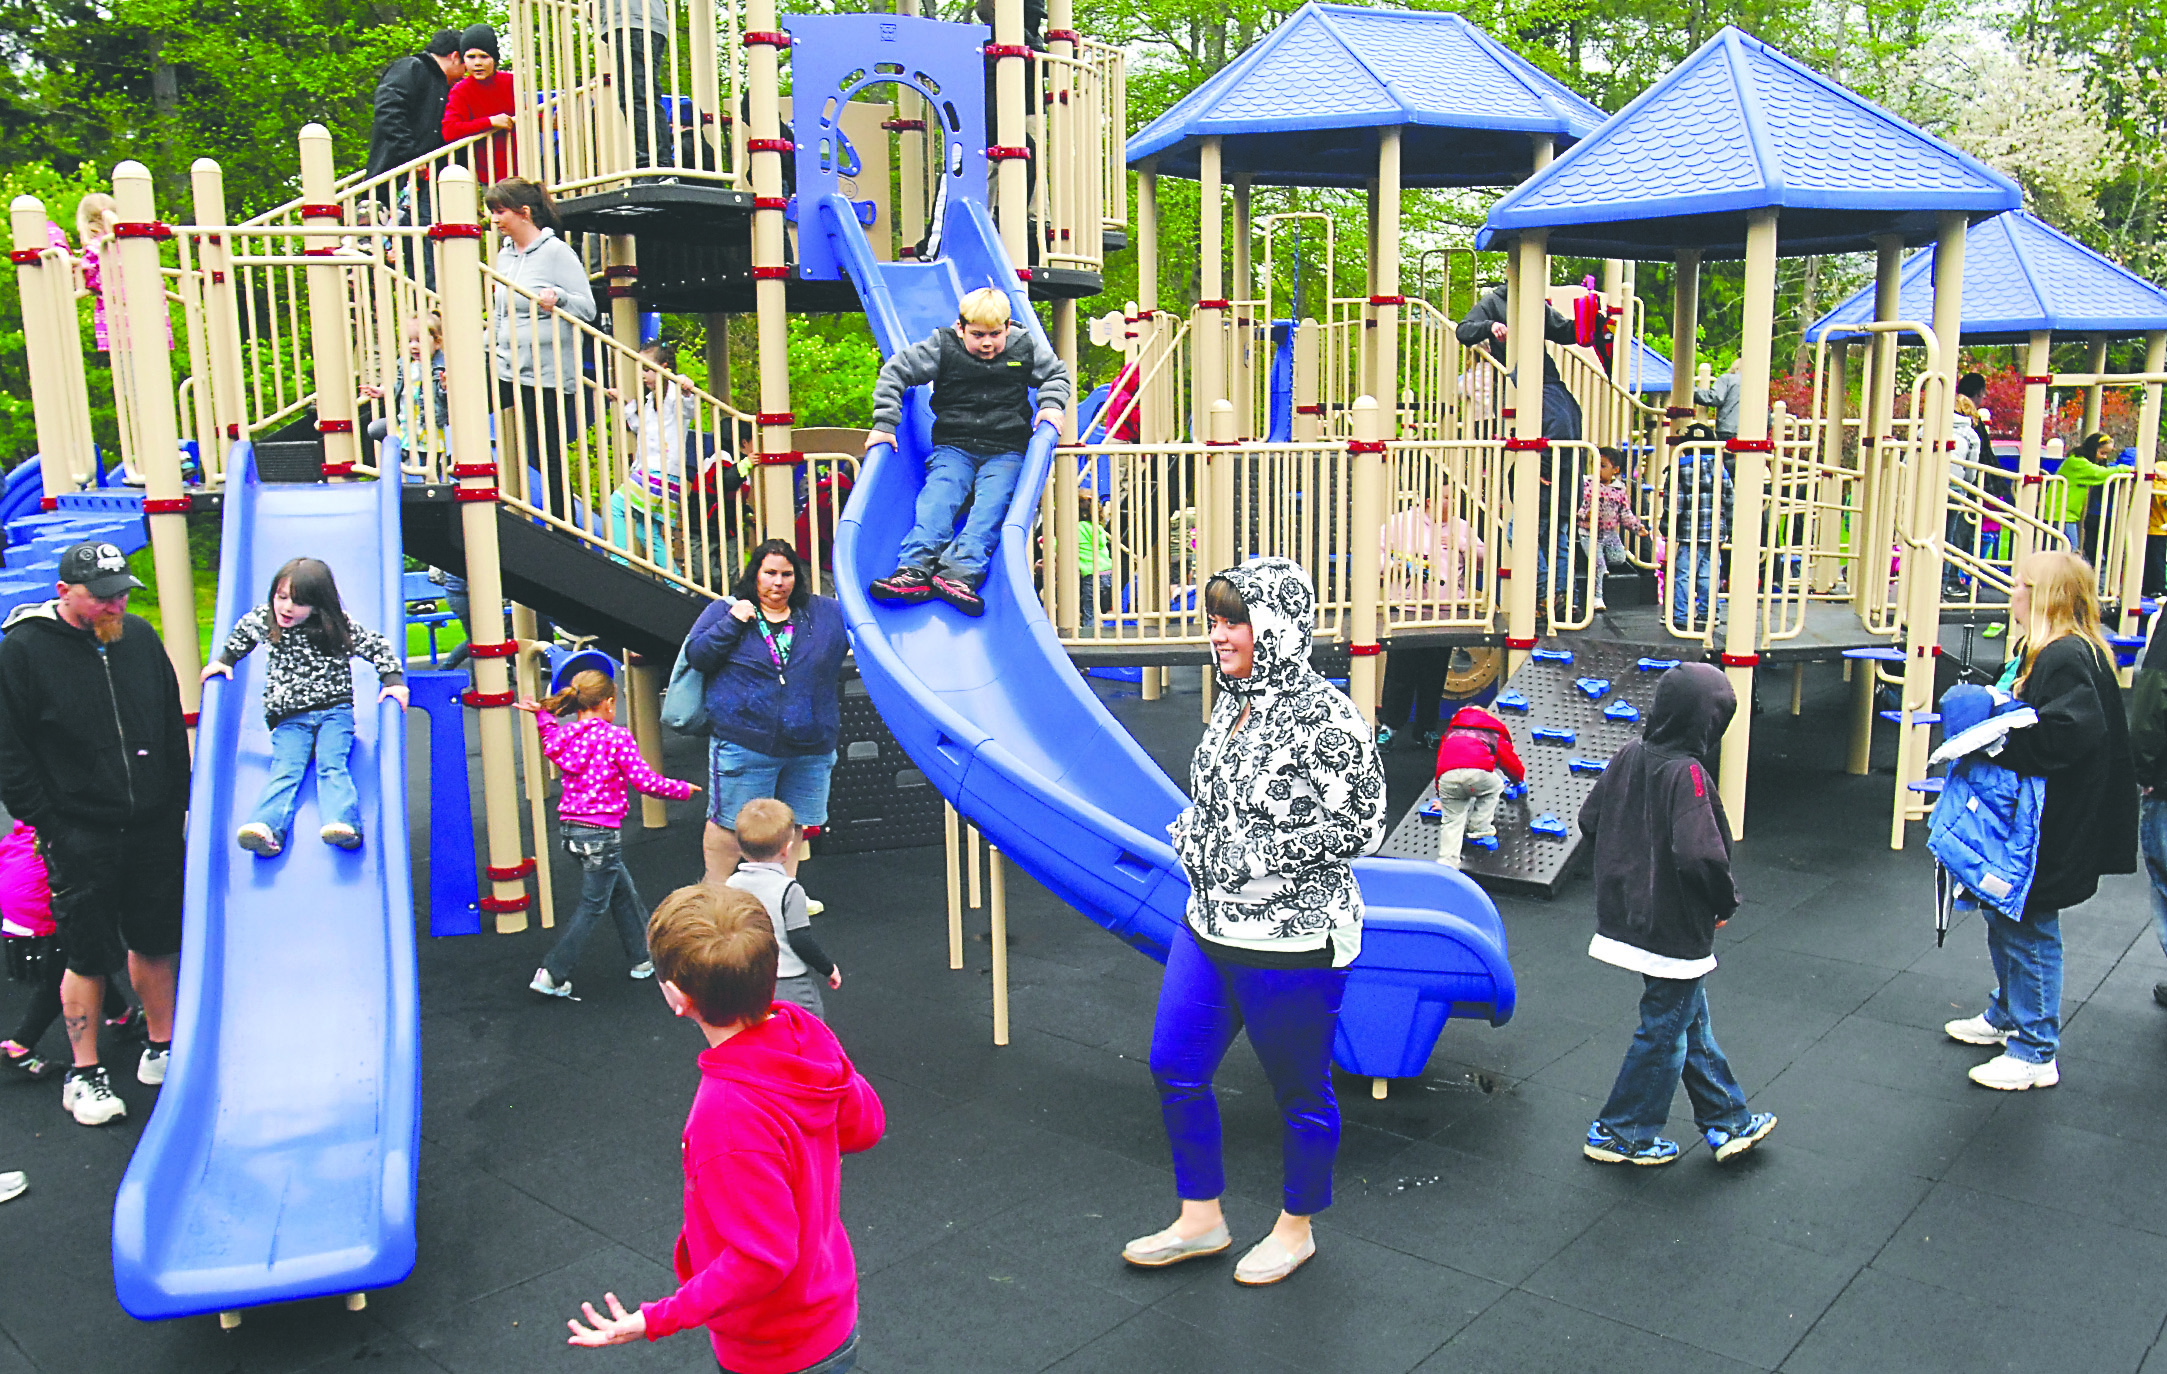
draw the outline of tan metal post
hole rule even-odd
[[[898,122],[906,125],[915,120],[918,129],[902,128],[897,133],[900,192],[898,203],[898,222],[904,247],[914,249],[927,233],[925,122],[931,113],[912,86],[898,83],[895,109]],[[896,0],[896,13],[915,17],[919,12],[918,0]]]
[[[1385,437],[1389,432],[1387,414],[1373,397],[1361,396],[1352,405],[1353,438],[1348,447],[1351,476],[1351,527],[1349,531],[1350,622],[1344,634],[1350,651],[1349,694],[1372,730],[1376,724],[1379,682],[1379,623],[1382,586],[1381,537],[1391,456]]]
[[[758,340],[759,452],[777,458],[793,450],[787,347],[785,236],[782,166],[785,145],[780,137],[779,94],[779,28],[775,0],[747,0],[745,14],[751,134],[748,144],[754,195],[752,254]],[[787,462],[761,462],[757,474],[762,538],[790,538],[794,524],[793,497],[794,468]]]
[[[660,715],[664,670],[634,654],[626,664],[626,684],[632,718],[631,725],[643,759],[649,767],[660,773],[664,767],[662,729]],[[666,806],[663,798],[643,793],[641,800],[642,827],[649,830],[665,828],[667,824]]]
[[[38,198],[24,194],[11,202],[11,223],[17,282],[24,320],[25,346],[44,493],[47,502],[74,489],[73,473],[89,470],[91,459],[87,447],[87,410],[78,417],[70,399],[64,354],[71,348],[80,356],[80,335],[73,298],[72,277],[67,257],[48,248],[46,208]]]
[[[241,349],[237,288],[231,265],[232,243],[227,235],[211,234],[196,239],[197,264],[204,277],[202,287],[207,373],[198,373],[199,404],[208,404],[219,442],[227,445],[238,440],[246,423],[246,408],[242,382]],[[223,226],[228,223],[221,167],[214,159],[202,158],[192,163],[191,174],[195,219],[198,226]],[[203,455],[208,471],[215,457],[222,468],[223,455]],[[201,389],[209,387],[207,398]]]
[[[1862,616],[1876,613],[1886,602],[1889,580],[1882,560],[1897,539],[1894,515],[1898,502],[1896,462],[1889,458],[1885,447],[1892,442],[1896,363],[1900,340],[1894,332],[1884,331],[1873,334],[1862,391],[1861,465],[1866,474],[1861,504],[1864,529],[1854,605]],[[1881,324],[1895,321],[1899,308],[1903,243],[1900,235],[1874,235],[1873,239],[1877,251],[1875,317]]]
[[[158,223],[151,174],[142,163],[130,160],[116,166],[112,187],[122,225],[144,227],[118,239],[124,319],[109,319],[121,336],[114,339],[114,366],[132,368],[133,421],[146,482],[144,506],[152,546],[160,606],[160,633],[179,682],[184,715],[192,725],[199,705],[201,659],[187,528],[188,498],[183,494],[164,286],[158,242],[149,229]]]
[[[480,236],[463,233],[467,225],[479,228],[478,188],[471,170],[454,165],[436,179],[442,227],[447,233],[438,243],[438,278],[445,330],[446,389],[450,400],[450,450],[460,475],[458,496],[472,617],[473,663],[483,774],[487,862],[492,875],[482,903],[503,935],[524,931],[528,924],[528,898],[521,878],[493,876],[518,873],[524,867],[513,758],[512,695],[502,612],[504,596],[498,549],[497,477],[490,462],[489,403],[493,387],[482,330],[458,324],[485,320]]]
[[[993,1041],[996,1046],[1007,1046],[1010,1038],[1009,982],[1007,952],[1007,917],[1005,895],[1005,865],[1000,851],[989,844],[991,974],[993,998]]]
[[[962,838],[960,817],[953,804],[944,802],[946,903],[947,907],[949,966],[953,971],[964,968],[962,912]]]
[[[1375,249],[1376,270],[1371,304],[1374,315],[1375,398],[1380,408],[1378,438],[1389,441],[1399,438],[1400,385],[1397,352],[1401,273],[1401,172],[1402,130],[1395,126],[1379,130],[1377,189],[1375,199],[1377,230]],[[1367,546],[1367,538],[1356,538],[1356,551]]]
[[[1320,327],[1315,318],[1303,318],[1295,329],[1294,342],[1292,438],[1299,443],[1315,442],[1319,437],[1321,426],[1321,407],[1319,403]]]
[[[994,6],[993,47],[996,52],[994,142],[1004,151],[996,166],[996,217],[1004,249],[1019,273],[1029,273],[1028,237],[1029,189],[1024,151],[1026,144],[1025,92],[1030,64],[1025,40],[1023,0],[997,0]],[[1050,150],[1041,147],[1039,156],[1047,156]]]
[[[2021,421],[2017,505],[2022,514],[2036,521],[2040,513],[2041,449],[2048,400],[2047,379],[2051,375],[2050,332],[2033,330],[2028,337],[2024,369],[2024,409]],[[2018,563],[2033,550],[2033,532],[2028,522],[2019,522],[2013,532],[2012,559]]]
[[[1224,201],[1221,177],[1221,141],[1216,137],[1206,137],[1200,150],[1199,273],[1201,299],[1191,334],[1192,388],[1195,410],[1192,433],[1203,443],[1213,441],[1212,413],[1224,387],[1224,325],[1227,303],[1224,297],[1222,256]],[[1207,463],[1204,485],[1209,489],[1208,508],[1198,512],[1198,555],[1199,589],[1203,578],[1227,565],[1227,550],[1217,544],[1218,472],[1225,464]]]
[[[2136,465],[2126,525],[2126,546],[2117,620],[2124,635],[2142,632],[2141,608],[2142,580],[2150,511],[2158,472],[2156,450],[2160,426],[2161,384],[2155,380],[2144,382],[2135,452]],[[2157,378],[2167,363],[2167,331],[2148,331],[2144,372]]]
[[[310,266],[307,271],[310,330],[309,348],[314,364],[317,428],[323,441],[323,461],[326,475],[348,475],[361,456],[360,435],[356,433],[356,385],[351,334],[347,269],[334,265]],[[335,210],[336,182],[331,135],[323,125],[311,122],[299,132],[299,153],[304,206],[303,225],[336,227],[342,220]],[[328,247],[330,243],[311,239],[311,246]],[[333,210],[327,214],[308,214],[313,209]]]
[[[1212,402],[1207,442],[1212,451],[1207,455],[1207,486],[1209,507],[1200,521],[1199,597],[1204,580],[1219,570],[1242,561],[1245,541],[1237,532],[1234,513],[1236,464],[1242,461],[1235,439],[1236,412],[1233,403],[1223,396]],[[1204,561],[1201,551],[1208,546],[1213,561]],[[1209,532],[1208,541],[1201,532],[1206,528]]]
[[[521,711],[515,719],[527,805],[528,829],[536,856],[548,856],[548,784],[553,771],[541,747],[537,717]],[[541,672],[545,647],[536,641],[537,619],[532,609],[515,603],[512,608],[512,642],[520,646],[511,663],[516,696],[537,701],[545,694]],[[555,927],[552,870],[548,862],[538,860],[534,869],[536,881],[535,906],[543,930]]]
[[[1057,624],[1062,633],[1074,636],[1078,632],[1081,609],[1081,584],[1080,549],[1077,534],[1080,507],[1077,462],[1074,453],[1057,449],[1054,458],[1054,483],[1056,518],[1042,534],[1051,542],[1056,579],[1054,603],[1061,611]],[[1076,300],[1066,297],[1053,303],[1054,343],[1071,379],[1071,399],[1064,412],[1061,427],[1061,443],[1072,444],[1077,440],[1077,403],[1083,392],[1080,370]]]
[[[1257,310],[1251,303],[1257,298],[1252,267],[1251,174],[1239,172],[1232,180],[1232,281],[1227,293],[1233,306],[1227,365],[1229,380],[1225,393],[1236,406],[1236,441],[1248,442],[1261,433],[1255,393]]]
[[[1508,368],[1515,376],[1513,417],[1506,455],[1511,484],[1510,585],[1508,591],[1508,678],[1524,661],[1536,642],[1539,589],[1538,575],[1539,511],[1543,497],[1540,482],[1545,446],[1542,436],[1542,405],[1545,351],[1543,339],[1548,271],[1546,230],[1525,230],[1514,245],[1515,268],[1508,296],[1511,317],[1506,342]]]
[[[2096,380],[2086,389],[2084,406],[2083,437],[2099,429],[2102,423],[2104,384]],[[2090,340],[2088,371],[2096,378],[2106,372],[2108,341],[2103,335]]]
[[[1831,514],[1841,505],[1844,434],[1848,403],[1849,377],[1849,344],[1832,344],[1827,350],[1829,374],[1823,420],[1824,424],[1820,458],[1825,470],[1818,482],[1820,510],[1810,519],[1816,554],[1811,586],[1815,592],[1831,591],[1841,575],[1840,544],[1843,532],[1840,519]]]
[[[1768,467],[1769,384],[1777,249],[1777,213],[1771,208],[1748,212],[1740,364],[1739,432],[1736,441],[1728,614],[1722,663],[1737,696],[1737,709],[1722,741],[1718,785],[1735,838],[1743,838],[1754,675],[1759,643],[1761,517]]]

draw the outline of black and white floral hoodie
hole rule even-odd
[[[1192,888],[1186,919],[1199,938],[1239,948],[1286,953],[1332,947],[1334,967],[1349,964],[1359,950],[1362,904],[1349,861],[1379,848],[1386,834],[1384,774],[1372,735],[1351,700],[1308,666],[1317,604],[1309,575],[1290,560],[1261,556],[1220,574],[1236,588],[1247,606],[1256,646],[1251,677],[1237,680],[1214,672],[1219,695],[1190,767],[1193,800],[1168,829]],[[1250,717],[1238,732],[1234,728],[1246,706]]]

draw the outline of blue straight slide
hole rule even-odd
[[[983,594],[987,613],[974,621],[937,602],[905,608],[874,605],[865,593],[868,581],[893,569],[923,481],[931,418],[922,387],[910,399],[897,447],[872,452],[836,533],[834,567],[861,674],[879,711],[918,767],[1000,850],[1061,899],[1140,951],[1162,962],[1179,929],[1190,890],[1164,832],[1188,799],[1105,709],[1063,650],[1038,601],[1030,571],[1032,531],[1057,436],[1044,425],[1034,435]],[[1364,947],[1349,984],[1334,1056],[1344,1069],[1368,1077],[1411,1077],[1421,1074],[1448,1015],[1477,1016],[1500,1025],[1512,1014],[1516,994],[1501,924],[1488,896],[1457,872],[1431,863],[1370,858],[1355,864],[1367,908]],[[928,262],[878,263],[845,198],[831,193],[816,204],[817,224],[862,298],[876,341],[886,354],[954,323],[962,294],[988,284],[1010,292],[1013,315],[1047,345],[986,210],[972,195],[952,195],[944,219],[941,258]]]
[[[260,648],[237,667],[232,681],[205,684],[196,748],[186,866],[186,913],[174,1044],[168,1076],[117,1195],[112,1260],[119,1302],[138,1319],[169,1318],[388,1286],[407,1277],[416,1259],[415,1208],[419,1115],[417,974],[407,815],[405,723],[397,703],[378,701],[375,671],[355,663],[356,733],[350,767],[360,796],[364,845],[351,853],[323,843],[311,779],[282,856],[259,860],[233,840],[268,777],[271,744],[261,699],[266,650]],[[260,484],[245,444],[229,465],[216,626],[220,636],[267,593],[271,576],[287,559],[306,554],[331,565],[349,618],[404,644],[399,483]]]

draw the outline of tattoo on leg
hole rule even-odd
[[[94,1034],[95,1018],[89,1015],[66,1014],[63,1018],[67,1037],[72,1044],[85,1034]]]

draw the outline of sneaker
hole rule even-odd
[[[635,980],[643,980],[653,977],[655,970],[651,960],[645,960],[629,969],[629,977]],[[565,988],[569,991],[569,983]],[[546,975],[546,970],[542,972]]]
[[[1947,1022],[1944,1027],[1945,1033],[1952,1039],[1961,1043],[1980,1046],[2006,1045],[2014,1031],[1993,1027],[1982,1014],[1974,1017]]]
[[[147,1026],[145,1017],[140,1007],[130,1004],[119,1015],[105,1018],[104,1023],[105,1028],[121,1039],[134,1040],[147,1040]]]
[[[1679,1147],[1675,1142],[1656,1136],[1643,1145],[1633,1145],[1597,1121],[1590,1126],[1582,1151],[1587,1158],[1600,1162],[1652,1166],[1666,1165],[1679,1157]]]
[[[2052,1060],[2037,1064],[2005,1054],[1971,1069],[1968,1076],[1980,1086],[2003,1091],[2022,1091],[2037,1087],[2052,1087],[2059,1083],[2058,1065]]]
[[[27,1188],[27,1175],[20,1171],[11,1171],[0,1174],[0,1202],[5,1202],[21,1195]]]
[[[812,898],[808,896],[805,900],[806,913],[808,918],[817,916],[823,913],[825,909],[824,903],[819,899]]]
[[[983,615],[985,609],[983,600],[971,586],[959,580],[941,575],[935,575],[931,580],[932,590],[940,599],[963,614],[975,618]]]
[[[887,577],[875,580],[869,585],[869,595],[875,600],[889,604],[915,605],[929,600],[934,594],[933,578],[923,568],[905,566]]]
[[[71,1069],[63,1083],[62,1108],[69,1112],[80,1125],[89,1126],[103,1125],[126,1115],[126,1104],[114,1093],[105,1069],[96,1065],[84,1069]]]
[[[267,825],[259,822],[252,822],[242,826],[237,835],[237,841],[241,848],[266,858],[278,855],[282,850],[282,842]]]
[[[1391,726],[1381,725],[1377,727],[1375,743],[1378,748],[1382,749],[1390,746],[1397,734]]]
[[[1717,1162],[1723,1162],[1752,1149],[1770,1134],[1777,1123],[1775,1114],[1763,1112],[1752,1114],[1745,1128],[1736,1134],[1711,1127],[1704,1132],[1704,1140]]]
[[[532,991],[547,996],[562,998],[570,998],[572,994],[572,985],[569,979],[558,983],[545,968],[538,968],[529,986]]]
[[[155,1042],[146,1042],[146,1046],[140,1057],[137,1076],[140,1083],[153,1086],[161,1085],[165,1080],[170,1054],[170,1043],[162,1045]]]
[[[323,826],[320,831],[320,837],[324,842],[346,850],[358,849],[362,842],[360,834],[353,826],[340,822],[335,822]]]
[[[1249,1250],[1236,1265],[1234,1278],[1237,1283],[1246,1286],[1266,1286],[1283,1281],[1316,1254],[1314,1234],[1305,1235],[1300,1245],[1290,1250],[1270,1235]]]
[[[55,1065],[11,1041],[0,1043],[0,1065],[13,1075],[33,1081],[45,1079],[53,1072]]]

